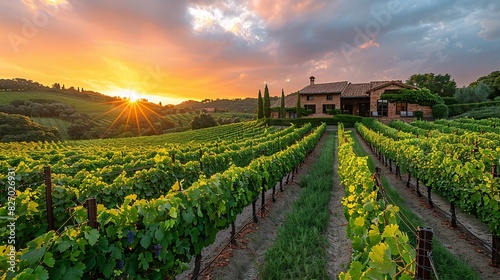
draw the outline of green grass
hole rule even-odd
[[[63,120],[56,118],[33,117],[32,117],[31,120],[46,127],[56,127],[59,131],[63,139],[69,139],[69,135],[67,133],[67,128],[71,126],[72,124],[71,122]]]
[[[326,235],[329,219],[329,208],[330,194],[333,183],[333,164],[335,141],[335,134],[329,134],[323,147],[319,158],[311,170],[301,181],[302,191],[299,198],[294,202],[290,211],[286,216],[284,223],[279,228],[275,243],[265,252],[265,264],[259,270],[261,279],[329,279],[326,269],[328,260],[326,250],[328,243]]]
[[[461,260],[450,252],[438,239],[433,238],[433,248],[432,253],[434,262],[439,279],[455,280],[472,279],[480,279],[477,272],[465,262]],[[385,177],[381,176],[382,183],[389,198],[390,202],[398,206],[401,214],[409,220],[409,225],[399,222],[400,229],[406,233],[410,239],[412,246],[416,247],[416,226],[425,226],[425,223],[410,209],[405,204],[405,203],[394,188],[389,184]],[[354,148],[357,154],[361,156],[368,156],[368,164],[372,172],[374,171],[375,163],[371,157],[358,141],[357,137],[353,137],[354,141]]]
[[[86,113],[91,116],[94,117],[98,116],[107,112],[115,107],[114,105],[92,100],[89,98],[84,98],[67,94],[61,93],[46,92],[36,91],[28,91],[24,92],[0,92],[0,104],[6,104],[12,102],[10,101],[19,100],[46,99],[68,104],[74,106],[76,110],[81,113]],[[118,114],[117,110],[108,114],[116,117]]]

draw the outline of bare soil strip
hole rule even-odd
[[[341,200],[345,193],[342,185],[340,185],[340,179],[338,173],[338,159],[337,148],[336,146],[334,156],[334,183],[332,187],[332,191],[330,203],[330,219],[328,231],[328,236],[329,246],[327,250],[329,257],[328,269],[329,279],[337,279],[338,274],[341,272],[345,272],[350,264],[352,251],[351,241],[347,238],[346,231],[347,222],[345,219]]]
[[[294,176],[294,179],[283,185],[284,192],[280,192],[278,183],[275,196],[276,201],[272,203],[272,189],[268,190],[265,195],[266,199],[265,206],[266,206],[265,217],[261,218],[261,212],[257,214],[259,220],[257,224],[252,222],[252,205],[247,206],[241,214],[236,218],[236,231],[240,231],[236,238],[237,245],[229,245],[231,228],[218,232],[215,243],[203,249],[202,254],[202,261],[201,268],[205,270],[197,279],[227,279],[231,280],[238,279],[258,279],[258,268],[263,261],[265,252],[274,242],[277,235],[278,228],[283,222],[287,212],[290,208],[292,204],[299,196],[302,189],[299,184],[302,177],[308,173],[318,157],[326,138],[326,132],[311,153],[307,157]],[[191,273],[194,267],[194,257],[190,265],[190,269],[174,279],[191,279]],[[260,208],[261,197],[258,197],[257,207]],[[210,266],[207,265],[211,262]]]

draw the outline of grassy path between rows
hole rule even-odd
[[[459,259],[449,251],[446,247],[441,244],[438,239],[433,238],[433,248],[432,253],[434,262],[439,279],[454,280],[479,279],[478,275],[471,266]],[[402,214],[407,217],[411,224],[417,226],[425,226],[425,222],[421,219],[409,208],[405,204],[405,203],[396,190],[390,185],[385,177],[381,176],[382,182],[391,202],[399,207]],[[368,166],[373,173],[376,164],[368,152],[363,148],[358,139],[356,131],[352,131],[354,142],[354,148],[357,154],[361,156],[368,156]],[[399,223],[401,230],[407,233],[413,247],[416,247],[416,243],[417,243],[415,235],[416,229],[410,228],[404,223]]]
[[[330,132],[327,138],[317,161],[309,173],[301,180],[300,184],[303,188],[299,198],[294,202],[290,211],[286,216],[284,223],[280,226],[275,243],[266,251],[264,264],[260,269],[259,273],[261,279],[328,279],[327,268],[328,256],[326,250],[328,243],[326,233],[329,222],[329,206],[331,190],[333,183],[333,164],[336,141],[335,133]]]

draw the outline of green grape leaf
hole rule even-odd
[[[53,267],[55,263],[55,261],[52,254],[53,253],[47,252],[44,256],[43,262],[48,266],[51,267]]]
[[[89,245],[94,246],[97,242],[99,238],[99,233],[97,229],[92,229],[90,232],[86,232],[84,233],[85,237],[88,241],[89,243]]]

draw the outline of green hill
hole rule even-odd
[[[257,106],[257,98],[247,98],[243,99],[220,99],[199,101],[189,100],[181,103],[175,106],[176,109],[184,109],[189,108],[193,110],[201,110],[205,108],[214,108],[219,111],[235,112],[240,113],[247,113],[256,114]],[[272,103],[278,100],[278,97],[271,97],[271,103]]]

